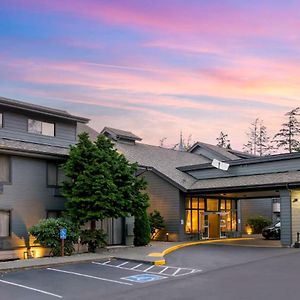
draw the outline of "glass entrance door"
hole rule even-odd
[[[219,215],[215,213],[212,213],[208,215],[209,231],[209,238],[220,238],[220,217]]]
[[[220,214],[220,236],[221,238],[225,238],[227,235],[227,217],[228,213],[227,212],[223,212],[221,213]]]

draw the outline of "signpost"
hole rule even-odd
[[[63,228],[61,229],[60,230],[61,247],[61,256],[64,256],[64,241],[67,237],[67,230],[66,228]]]

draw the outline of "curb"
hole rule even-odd
[[[155,252],[148,254],[148,256],[153,257],[159,257],[162,258],[153,262],[154,265],[165,265],[166,263],[164,256],[177,250],[185,247],[197,245],[202,244],[221,243],[226,243],[224,239],[217,239],[215,240],[209,240],[192,242],[188,242],[180,244],[170,247],[166,249],[162,252],[161,253],[157,252]],[[229,239],[226,239],[227,242],[242,240],[252,240],[255,238],[233,238]]]

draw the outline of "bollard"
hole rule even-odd
[[[294,245],[295,248],[300,248],[300,239],[299,241],[300,237],[300,233],[298,231],[297,233],[297,240]]]

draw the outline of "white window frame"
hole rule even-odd
[[[46,122],[34,119],[30,119],[29,117],[28,122],[28,133],[35,134],[43,135],[46,136],[55,137],[56,131],[55,133],[56,125],[56,124],[52,122]],[[43,126],[44,127],[47,125],[53,125],[53,134],[49,134],[45,133],[45,130],[43,130]],[[31,121],[36,122],[38,128],[36,129],[38,130],[31,130],[33,129],[29,127],[31,126],[29,125]]]
[[[11,236],[11,211],[2,209],[0,209],[0,217],[1,219],[1,213],[3,213],[7,215],[8,217],[8,224],[6,224],[7,229],[7,233],[6,235],[2,235],[2,231],[1,233],[2,228],[0,228],[0,238],[6,238]],[[0,225],[0,227],[2,222],[0,219]]]

